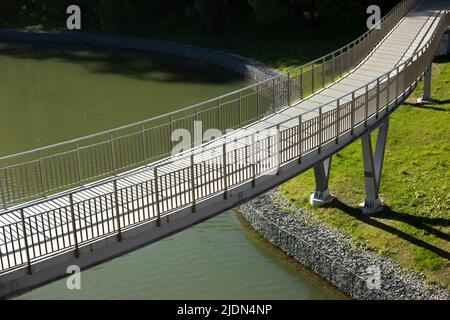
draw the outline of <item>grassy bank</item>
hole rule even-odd
[[[281,189],[282,193],[299,207],[309,207],[316,218],[351,236],[358,243],[363,245],[367,248],[389,256],[404,266],[424,274],[428,280],[438,283],[450,289],[450,264],[449,260],[450,244],[450,137],[450,55],[433,63],[432,97],[436,100],[428,105],[418,105],[414,103],[423,91],[423,84],[420,84],[405,105],[401,106],[392,116],[390,124],[381,185],[381,195],[383,202],[387,207],[384,212],[371,217],[364,217],[356,207],[364,198],[363,167],[360,142],[356,142],[333,156],[330,180],[330,191],[336,196],[336,200],[327,208],[314,209],[308,203],[309,196],[314,190],[314,178],[312,170],[284,184]]]

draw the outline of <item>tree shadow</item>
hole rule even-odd
[[[433,63],[437,63],[438,64],[442,63],[446,63],[450,62],[450,54],[446,54],[446,55],[436,57],[433,59]]]
[[[6,42],[0,41],[0,56],[6,56],[18,59],[29,59],[41,61],[56,59],[78,64],[94,73],[119,75],[146,81],[177,83],[193,83],[216,84],[233,82],[244,77],[227,69],[211,65],[201,61],[145,52],[143,51],[101,47],[64,44],[40,43]]]
[[[405,102],[404,105],[410,106],[416,108],[423,109],[427,109],[437,111],[441,111],[448,112],[449,110],[445,108],[441,107],[434,106],[427,103],[417,103]],[[446,100],[434,100],[431,102],[438,105],[450,103],[450,99]]]
[[[376,219],[377,218],[400,221],[407,223],[417,228],[425,231],[447,241],[450,241],[450,236],[429,226],[426,224],[448,226],[450,222],[450,219],[437,218],[418,217],[393,211],[388,206],[383,212],[372,215],[365,215],[357,208],[351,207],[337,199],[336,199],[329,205],[338,209],[353,217],[361,222],[384,231],[388,232],[401,238],[413,244],[433,252],[441,257],[450,261],[450,253],[442,249],[402,231],[392,226],[386,224]]]

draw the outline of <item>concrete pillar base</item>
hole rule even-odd
[[[417,103],[420,104],[424,104],[431,103],[433,100],[431,98],[421,97],[417,99]]]
[[[384,210],[384,206],[381,203],[380,199],[378,198],[373,201],[368,201],[359,204],[359,207],[363,214],[368,215],[380,212]]]
[[[317,191],[310,196],[310,204],[314,207],[320,207],[325,205],[328,204],[334,200],[334,197],[330,194],[328,189],[324,191]]]

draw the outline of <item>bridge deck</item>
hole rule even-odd
[[[85,239],[92,239],[99,235],[106,235],[117,229],[119,223],[122,228],[157,217],[158,209],[154,206],[158,198],[163,201],[161,211],[167,211],[171,208],[192,202],[189,172],[184,170],[189,166],[191,159],[174,157],[166,160],[165,165],[158,168],[158,176],[162,181],[159,190],[154,190],[155,185],[147,182],[155,178],[154,168],[144,167],[136,173],[117,180],[119,211],[115,211],[115,187],[113,181],[88,189],[73,193],[74,210],[72,211],[69,197],[62,197],[27,207],[22,213],[29,222],[23,230],[21,223],[21,211],[17,210],[0,215],[0,270],[4,270],[11,266],[18,265],[14,261],[24,261],[24,249],[27,244],[30,248],[30,259],[63,250],[76,241],[81,242]],[[321,112],[336,108],[338,104],[334,100],[368,84],[382,75],[388,70],[396,67],[409,58],[428,41],[448,5],[443,1],[430,1],[421,3],[404,17],[362,63],[349,73],[322,90],[305,99],[298,102],[245,128],[239,129],[226,137],[227,157],[233,157],[233,151],[242,152],[241,146],[246,146],[249,138],[239,139],[255,131],[262,132],[256,138],[261,144],[268,143],[263,138],[268,136],[262,131],[282,122],[282,128],[291,128],[298,125],[298,116],[302,115],[302,121],[316,117],[319,111],[304,113],[322,104],[328,104]],[[198,169],[197,187],[196,192],[199,199],[202,194],[212,194],[216,190],[221,190],[224,183],[232,184],[233,174],[225,183],[221,177],[223,169],[216,160],[223,157],[223,139],[211,142],[207,151],[203,145],[193,150],[202,149],[206,151],[195,154],[194,161],[203,163]],[[247,164],[239,164],[233,169],[236,176],[241,175],[247,178],[251,175]],[[277,161],[272,154],[260,160],[272,164]],[[341,98],[341,104],[351,100],[351,96]],[[75,239],[73,231],[76,226],[79,239]],[[358,89],[357,93],[363,94],[366,89]],[[140,210],[130,210],[130,208],[144,208]],[[252,155],[239,156],[247,158]],[[28,244],[24,243],[28,237]],[[240,140],[236,145],[235,140]]]

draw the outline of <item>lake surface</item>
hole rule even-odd
[[[0,43],[0,114],[2,121],[0,128],[0,156],[39,147],[141,120],[204,100],[244,86],[246,82],[232,73],[197,62],[140,53],[119,51],[107,52],[102,49]],[[67,290],[65,278],[22,295],[20,299],[337,299],[346,298],[334,288],[318,278],[262,239],[237,213],[229,211],[168,238],[82,272],[81,277],[82,290]]]

